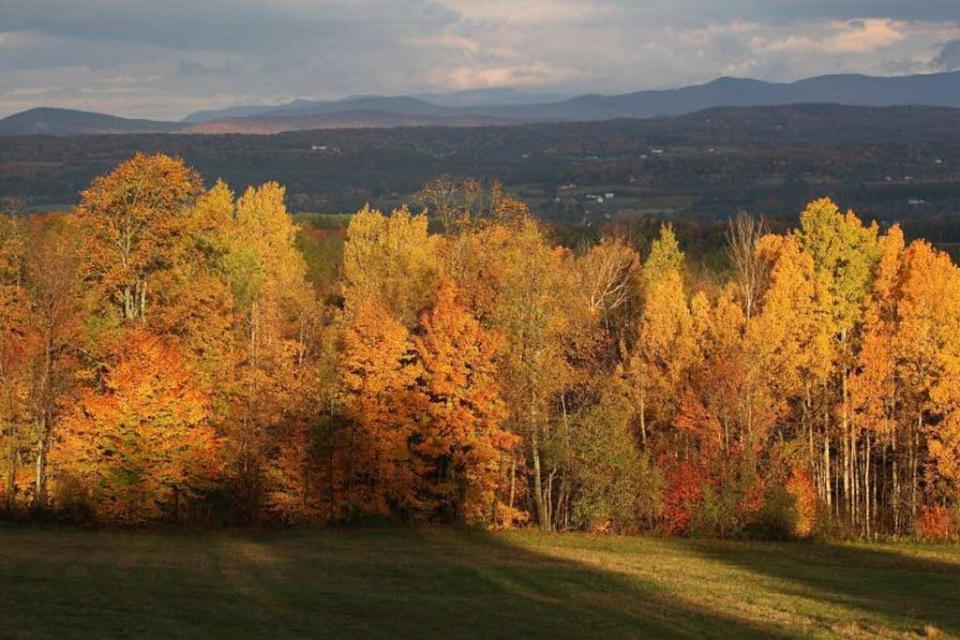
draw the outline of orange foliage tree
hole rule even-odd
[[[377,299],[364,299],[348,312],[350,316],[343,332],[343,349],[340,362],[343,412],[352,425],[342,433],[342,441],[339,445],[342,473],[339,487],[341,516],[351,515],[342,511],[353,509],[369,514],[387,515],[398,510],[407,513],[422,506],[421,463],[412,450],[412,441],[417,429],[417,418],[422,408],[416,388],[421,369],[416,360],[409,332]]]
[[[428,477],[434,478],[430,488],[440,502],[441,509],[466,522],[488,522],[496,519],[497,499],[505,456],[520,440],[501,427],[507,413],[496,378],[495,356],[499,345],[479,324],[457,299],[458,289],[450,280],[442,280],[433,308],[421,316],[421,334],[412,340],[422,369],[419,391],[423,396],[424,411],[416,450],[429,461]]]
[[[123,524],[140,524],[166,516],[181,517],[190,500],[218,474],[217,443],[209,419],[209,397],[193,385],[194,369],[174,344],[141,328],[129,331],[111,356],[97,387],[81,397],[75,411],[66,421],[63,437],[54,455],[63,473],[67,474],[88,492],[97,515],[103,520]]]
[[[29,318],[26,292],[23,285],[23,264],[25,248],[23,229],[19,221],[10,217],[0,214],[0,451],[3,474],[1,480],[4,497],[4,509],[8,512],[14,511],[18,486],[17,475],[27,438],[29,383],[26,365],[29,359],[32,343],[31,323]]]

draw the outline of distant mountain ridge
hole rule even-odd
[[[247,117],[257,115],[275,108],[275,106],[258,105],[239,105],[236,106],[212,110],[202,110],[194,112],[188,115],[181,120],[182,123],[193,124],[214,120],[241,117]]]
[[[29,110],[0,120],[0,135],[81,135],[97,133],[138,133],[161,132],[200,133],[273,133],[306,129],[417,126],[476,126],[546,122],[588,121],[680,115],[717,107],[747,107],[821,103],[876,107],[911,105],[960,108],[960,71],[910,76],[876,77],[852,74],[827,75],[786,83],[724,77],[704,84],[675,89],[649,90],[617,95],[586,95],[550,102],[529,101],[551,97],[547,94],[530,94],[508,89],[477,89],[447,95],[397,96],[354,96],[338,100],[321,101],[300,99],[282,105],[246,105],[189,114],[181,123],[130,119],[79,111],[46,108]]]
[[[437,105],[454,107],[463,106],[502,105],[541,104],[558,102],[571,98],[570,94],[556,93],[530,92],[509,88],[480,88],[464,90],[453,93],[437,93],[419,94],[412,96]]]
[[[0,119],[0,136],[23,135],[48,135],[57,136],[132,133],[155,133],[172,132],[182,129],[185,125],[178,123],[126,118],[93,112],[45,107],[38,107]]]
[[[195,124],[228,118],[259,116],[275,116],[282,113],[310,111],[325,112],[342,111],[349,107],[372,108],[379,111],[383,105],[400,104],[404,101],[417,100],[433,107],[479,107],[558,103],[566,98],[560,94],[542,93],[529,93],[510,88],[481,88],[442,94],[436,93],[394,97],[370,95],[350,96],[342,99],[325,101],[321,100],[296,99],[288,103],[275,105],[244,105],[215,110],[204,110],[191,113],[182,119],[183,123]],[[423,105],[417,105],[422,112]]]

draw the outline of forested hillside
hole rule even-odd
[[[304,131],[271,135],[114,135],[56,138],[39,136],[8,138],[0,148],[0,199],[13,198],[27,208],[73,205],[89,182],[136,152],[177,155],[207,176],[217,176],[238,185],[276,181],[287,187],[287,204],[293,212],[353,212],[368,202],[387,211],[408,201],[422,184],[438,175],[496,179],[525,200],[537,217],[590,228],[615,220],[657,217],[711,222],[742,209],[792,221],[807,202],[827,195],[878,221],[910,223],[908,237],[922,236],[937,242],[960,242],[960,148],[954,135],[960,125],[960,110],[924,107],[865,108],[834,105],[791,106],[717,109],[678,117],[597,122],[468,128],[414,127],[377,130]]]
[[[436,179],[390,215],[365,207],[350,218],[342,245],[318,224],[299,229],[286,209],[284,188],[273,181],[237,192],[220,180],[210,187],[177,157],[137,154],[88,186],[75,210],[64,215],[0,217],[0,483],[7,517],[47,517],[118,525],[401,521],[467,523],[475,526],[714,535],[808,536],[913,534],[930,538],[955,537],[960,496],[960,268],[925,240],[906,241],[898,225],[882,229],[824,198],[809,203],[786,233],[772,233],[761,219],[742,214],[727,224],[724,266],[691,265],[670,224],[647,243],[620,225],[573,249],[560,245],[524,203],[496,185]]]

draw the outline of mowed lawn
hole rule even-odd
[[[960,548],[948,546],[772,543],[539,534],[531,531],[490,534],[444,529],[390,529],[256,533],[166,534],[92,532],[68,529],[0,528],[0,638],[188,637],[531,638],[746,637],[960,637]]]

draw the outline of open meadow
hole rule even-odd
[[[127,533],[17,528],[0,530],[0,638],[175,637],[365,637],[369,638],[584,637],[955,637],[960,635],[960,548],[953,546],[779,543],[533,533],[529,531],[492,534],[452,529],[389,529],[190,534]]]

